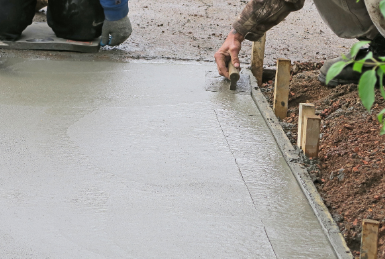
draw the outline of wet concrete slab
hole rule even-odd
[[[0,159],[0,258],[329,258],[335,258],[333,251],[305,197],[289,169],[261,115],[249,95],[243,92],[237,94],[226,89],[215,92],[205,90],[205,71],[215,69],[214,65],[189,64],[90,62],[10,59],[0,62],[0,151],[2,155]]]

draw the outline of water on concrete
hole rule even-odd
[[[205,70],[215,69],[214,65],[87,62],[9,59],[0,63],[0,169],[0,258],[335,258],[333,251],[307,201],[279,151],[270,132],[250,96],[246,94],[235,94],[227,90],[216,92],[205,91]]]

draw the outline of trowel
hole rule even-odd
[[[235,68],[230,59],[230,62],[228,64],[229,71],[230,85],[230,90],[236,90],[238,80],[240,79],[239,68]]]
[[[241,74],[239,68],[235,68],[231,62],[228,63],[229,72],[229,76],[230,80],[218,74],[218,71],[206,71],[205,80],[205,87],[206,91],[217,92],[222,91],[226,91],[230,90],[233,94],[245,93],[250,94],[251,92],[250,84],[249,75],[245,74]],[[230,87],[228,86],[230,82]]]

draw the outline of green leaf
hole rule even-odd
[[[380,135],[385,135],[385,122],[381,130]]]
[[[369,52],[363,59],[364,60],[373,59],[373,52]]]
[[[381,65],[379,66],[381,70],[385,73],[385,64],[383,65]]]
[[[340,74],[342,70],[343,70],[345,66],[349,64],[349,62],[342,61],[338,61],[340,62],[337,62],[330,67],[327,73],[326,80],[326,84],[327,84],[334,78],[339,74]]]
[[[384,17],[385,17],[385,1],[383,1],[385,0],[381,1],[379,7],[381,12]]]
[[[362,73],[362,68],[364,65],[365,61],[369,59],[373,59],[373,52],[369,52],[364,58],[358,61],[355,61],[354,65],[353,66],[353,70],[358,72],[361,73]]]
[[[364,60],[359,60],[358,62],[354,62],[353,69],[355,71],[356,71],[361,74],[362,72],[362,68],[364,65]]]
[[[377,115],[379,116],[377,116],[380,123],[381,123],[385,122],[384,120],[383,122],[383,116],[385,113],[385,109],[384,109]]]
[[[357,72],[362,73],[362,68],[364,64],[364,60],[359,60],[358,62],[354,62],[353,69],[353,70]]]
[[[353,58],[357,55],[357,54],[361,47],[363,47],[365,45],[370,43],[370,41],[360,41],[356,43],[352,46],[350,53],[352,59]]]
[[[382,86],[383,86],[383,76],[384,74],[382,70],[381,69],[377,69],[377,75],[379,79],[379,85]]]
[[[379,113],[378,118],[378,120],[383,124],[382,128],[380,132],[380,135],[385,135],[385,121],[383,117],[383,116],[385,113],[385,109],[384,109]]]
[[[344,54],[342,54],[342,59],[347,60],[345,61],[351,60]]]
[[[369,112],[375,100],[375,93],[374,88],[377,81],[376,72],[373,70],[369,70],[364,73],[361,77],[359,81],[358,89],[360,98],[361,98],[362,103]]]
[[[379,57],[377,58],[381,60],[381,61],[385,61],[385,57]]]

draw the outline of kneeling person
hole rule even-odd
[[[127,15],[129,11],[128,4],[128,0],[93,0],[79,1],[57,0],[49,0],[47,15],[48,24],[53,30],[57,37],[79,41],[90,41],[102,35],[102,40],[101,45],[118,45],[122,43],[131,35],[132,29],[130,21]],[[35,12],[37,0],[0,0],[0,40],[17,40],[25,28],[32,23]]]

